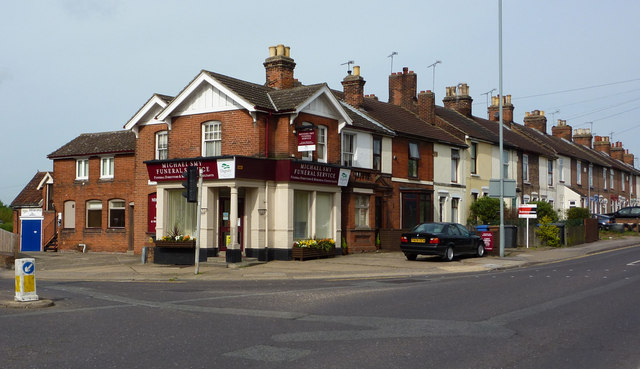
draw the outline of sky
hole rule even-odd
[[[348,60],[361,67],[361,76],[366,80],[365,94],[375,94],[382,101],[388,101],[388,75],[407,67],[418,75],[418,90],[435,90],[436,104],[441,105],[446,86],[468,83],[473,101],[473,115],[486,117],[488,95],[499,93],[499,0],[335,1],[272,0],[268,1],[122,0],[31,0],[3,2],[0,6],[3,17],[0,28],[0,107],[3,114],[0,132],[0,201],[9,205],[37,171],[52,170],[52,162],[46,156],[83,133],[119,130],[155,92],[175,96],[203,69],[261,84],[265,82],[264,60],[268,57],[268,47],[283,44],[291,47],[291,56],[297,64],[294,74],[303,84],[326,83],[332,88],[342,90],[341,81],[347,74]],[[624,0],[546,0],[526,1],[502,1],[502,62],[503,94],[512,94],[515,121],[522,123],[525,112],[539,110],[546,112],[548,134],[558,118],[575,128],[592,128],[593,135],[610,136],[640,159],[640,21],[640,2]]]

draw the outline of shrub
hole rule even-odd
[[[500,220],[500,200],[497,198],[493,198],[485,196],[477,199],[470,205],[470,213],[468,221],[468,224],[474,225],[479,224],[498,224]]]
[[[590,218],[590,213],[588,209],[587,208],[575,207],[576,208],[571,208],[566,211],[566,215],[567,219],[571,220],[572,219],[581,219]]]
[[[560,238],[558,233],[559,229],[558,227],[552,224],[552,219],[548,216],[544,215],[541,220],[539,228],[536,230],[536,234],[545,245],[552,247],[560,247]]]

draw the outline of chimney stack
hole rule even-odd
[[[361,106],[364,101],[364,86],[366,82],[360,75],[360,66],[353,66],[353,74],[350,74],[344,78],[342,82],[344,94],[345,101],[349,104],[357,108]]]
[[[290,56],[290,48],[281,44],[279,45],[269,47],[269,56],[263,64],[265,66],[266,74],[266,86],[278,89],[285,89],[294,87],[296,81],[294,78],[294,69],[296,64]]]
[[[625,152],[623,156],[623,162],[633,167],[634,165],[634,154],[629,153],[628,149],[627,151],[626,149]]]
[[[417,85],[417,76],[413,71],[409,71],[407,67],[403,67],[402,73],[392,73],[389,78],[389,103],[406,108],[407,109],[414,112],[416,111],[416,107],[414,103],[416,99]]]
[[[461,83],[455,86],[446,87],[446,95],[443,100],[444,107],[448,109],[456,110],[461,114],[466,116],[471,117],[472,113],[472,103],[473,101],[469,94],[469,86],[465,83]]]
[[[505,95],[503,98],[503,121],[509,123],[513,122],[513,117],[514,107],[511,102],[511,95]],[[488,109],[488,120],[498,122],[499,120],[499,111],[500,95],[491,97],[491,104]]]
[[[421,91],[418,95],[418,115],[421,119],[430,124],[435,125],[435,95],[432,91],[428,90],[429,91]]]
[[[566,120],[562,120],[558,119],[557,123],[558,122],[557,126],[553,126],[552,129],[552,136],[557,137],[565,139],[571,142],[572,140],[572,127],[566,124]]]
[[[606,153],[606,154],[611,156],[612,155],[611,150],[611,145],[609,141],[609,137],[607,136],[595,136],[594,139],[593,146],[594,150]]]
[[[583,145],[591,149],[592,147],[592,136],[591,131],[592,130],[584,128],[586,129],[575,129],[573,135],[573,141],[577,144]]]
[[[624,151],[623,147],[622,142],[619,141],[614,144],[611,144],[610,149],[610,156],[615,159],[622,161],[624,160]],[[607,139],[608,141],[608,136]]]
[[[524,122],[524,126],[530,128],[535,129],[544,134],[546,134],[547,120],[546,115],[545,117],[544,111],[535,110],[531,112],[525,112]]]

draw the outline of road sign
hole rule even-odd
[[[39,299],[36,293],[35,268],[35,259],[30,258],[15,259],[15,301],[36,301]]]

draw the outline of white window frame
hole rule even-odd
[[[451,182],[456,183],[458,183],[459,179],[458,170],[459,169],[460,153],[458,149],[453,149],[452,147],[451,152]]]
[[[470,173],[473,174],[477,174],[477,168],[478,148],[478,143],[476,142],[471,142],[470,149]]]
[[[342,132],[342,143],[341,148],[342,154],[342,158],[341,162],[343,166],[352,167],[354,164],[356,148],[357,138],[356,134],[347,132]]]
[[[125,219],[126,221],[126,205],[125,200],[121,199],[113,199],[108,201],[108,228],[125,228],[126,226]],[[123,216],[122,226],[116,226],[112,225],[112,210],[122,210]]]
[[[168,159],[168,131],[160,131],[155,133],[155,160],[163,160]],[[166,142],[161,143],[161,137],[164,137]]]
[[[202,123],[202,156],[206,157],[209,156],[222,156],[222,123],[219,121],[209,121]],[[211,143],[211,153],[207,149]]]
[[[554,183],[553,180],[553,160],[549,159],[547,164],[548,186],[551,187],[552,187]]]
[[[327,162],[327,134],[328,130],[326,126],[319,125],[317,135],[317,146],[316,144],[317,152],[317,161],[325,163]]]
[[[529,173],[528,156],[527,154],[523,154],[522,170],[523,172],[523,182],[529,183]]]
[[[88,228],[102,228],[102,202],[99,200],[89,200],[84,204],[86,204],[86,208],[85,212],[86,216],[85,227]],[[89,226],[89,212],[92,211],[97,211],[99,210],[100,212],[100,225],[96,227],[97,226]]]
[[[89,159],[87,158],[76,159],[76,180],[88,180],[89,178]]]
[[[610,189],[613,190],[614,190],[614,180],[615,172],[613,168],[611,168],[610,171]]]
[[[559,182],[565,182],[564,175],[564,158],[560,157],[558,159],[558,178]]]
[[[113,179],[114,177],[114,169],[115,161],[114,157],[102,157],[101,160],[101,173],[100,178],[103,179]]]
[[[577,185],[581,185],[582,183],[581,176],[582,172],[582,168],[581,161],[576,161],[576,172],[577,174],[576,179],[576,183]]]
[[[366,195],[355,195],[355,218],[354,222],[355,228],[360,229],[365,228],[369,228],[369,216],[370,200],[370,196]]]

